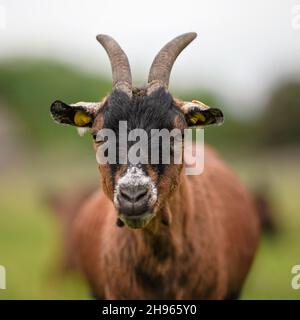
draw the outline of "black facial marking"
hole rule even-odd
[[[141,128],[148,131],[154,128],[159,129],[165,128],[169,129],[173,129],[173,120],[177,110],[174,104],[173,97],[162,88],[152,93],[150,96],[135,94],[134,93],[131,99],[124,93],[118,90],[114,90],[108,99],[107,102],[101,111],[104,117],[104,128],[109,128],[117,132],[118,132],[119,121],[127,121],[128,131],[137,128]]]
[[[116,133],[117,137],[117,149],[119,146],[119,121],[127,121],[127,130],[129,131],[136,128],[143,129],[147,132],[149,140],[151,136],[151,129],[165,129],[170,130],[174,129],[174,120],[177,115],[180,115],[184,120],[184,116],[176,106],[172,97],[164,88],[160,88],[147,97],[146,93],[142,89],[134,91],[131,100],[124,92],[117,90],[113,91],[103,107],[100,111],[104,120],[103,128],[110,129]],[[163,174],[166,167],[166,165],[161,163],[161,158],[158,164],[151,165],[153,169],[157,172],[159,176]],[[110,165],[110,168],[113,174],[118,170],[119,166],[118,152],[117,155],[117,165]],[[148,162],[150,165],[150,154],[151,142],[148,141],[148,155],[149,157]],[[128,141],[128,150],[133,142]],[[162,144],[160,143],[159,149],[161,155]]]

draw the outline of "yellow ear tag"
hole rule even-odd
[[[74,120],[75,125],[81,127],[85,126],[91,122],[92,120],[91,116],[90,116],[86,113],[83,111],[78,111],[75,113]]]
[[[198,117],[192,116],[194,117],[189,117],[188,122],[189,120],[189,124],[194,125],[196,124],[198,119],[196,118]]]
[[[197,125],[197,124],[199,121],[203,123],[207,120],[206,119],[204,115],[199,112],[197,112],[192,115],[194,116],[190,116],[188,120],[189,124],[192,125]]]
[[[198,112],[194,115],[198,118],[197,119],[201,121],[201,122],[205,122],[206,120],[206,118],[202,113]]]

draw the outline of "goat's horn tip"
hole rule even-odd
[[[102,34],[98,34],[96,37],[97,40],[101,43],[103,43],[101,42],[110,36],[103,34]]]
[[[192,39],[192,40],[196,38],[198,36],[196,32],[190,32],[185,35],[189,35]]]

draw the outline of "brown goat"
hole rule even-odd
[[[123,164],[119,158],[116,164],[100,164],[99,169],[101,174],[103,191],[94,193],[83,205],[75,219],[72,240],[78,254],[78,264],[86,276],[95,297],[102,299],[229,299],[238,297],[254,256],[260,235],[260,228],[257,214],[253,200],[237,178],[212,149],[206,146],[204,172],[200,175],[186,175],[181,164],[154,164],[131,163]],[[171,69],[177,56],[195,37],[195,33],[188,33],[175,38],[163,48],[156,57],[150,69],[148,85],[142,88],[133,88],[131,82],[130,67],[126,56],[120,47],[112,38],[103,35],[96,37],[107,51],[111,61],[113,77],[113,92],[100,103],[80,103],[69,105],[59,101],[54,102],[51,107],[51,113],[57,122],[90,128],[95,141],[94,143],[96,151],[103,143],[97,140],[97,133],[103,128],[110,129],[118,135],[117,140],[121,140],[117,126],[120,120],[127,121],[129,130],[142,128],[148,131],[154,128],[171,130],[175,128],[183,131],[190,126],[205,127],[212,124],[220,124],[223,120],[222,112],[218,109],[208,107],[200,103],[187,103],[176,100],[167,91]]]

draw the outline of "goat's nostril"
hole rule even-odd
[[[147,195],[149,190],[148,187],[144,186],[120,186],[119,191],[122,198],[130,202],[137,202],[141,200]]]
[[[140,200],[146,196],[148,192],[148,189],[145,188],[144,190],[140,190],[140,191],[136,193],[135,200],[135,201],[139,201]]]
[[[127,191],[126,188],[120,188],[119,193],[120,191],[120,194],[124,199],[128,201],[132,201],[131,195],[130,192]]]

